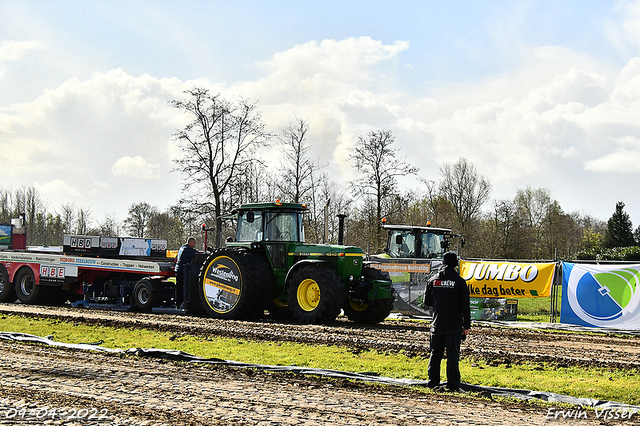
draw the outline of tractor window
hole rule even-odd
[[[443,239],[443,235],[430,232],[426,233],[422,234],[422,257],[429,258],[442,258],[444,253],[440,243]]]
[[[392,257],[401,257],[399,258],[415,257],[415,236],[408,231],[395,230],[390,233],[389,242],[389,255]]]
[[[258,241],[262,240],[262,216],[260,211],[253,211],[251,212],[240,212],[238,219],[238,223],[236,237],[236,241]],[[251,215],[247,213],[252,213]]]
[[[265,234],[264,241],[283,241],[304,242],[304,236],[302,230],[302,214],[295,212],[267,212],[265,215]]]

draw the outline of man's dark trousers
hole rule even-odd
[[[431,354],[428,366],[428,386],[433,387],[440,385],[440,367],[446,347],[447,357],[447,364],[446,368],[447,376],[447,383],[446,387],[451,390],[458,390],[461,378],[459,368],[459,359],[461,340],[461,334],[455,335],[450,334],[446,335],[437,335],[432,333],[430,336],[430,342]]]

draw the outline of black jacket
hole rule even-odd
[[[431,325],[431,332],[438,335],[453,334],[461,334],[463,329],[470,329],[470,307],[469,292],[466,281],[451,267],[444,267],[444,264],[437,274],[429,280],[425,293],[425,305],[433,307],[433,319]]]
[[[175,270],[177,274],[182,271],[185,265],[191,263],[196,253],[195,249],[190,247],[188,244],[184,244],[179,250],[176,261]]]

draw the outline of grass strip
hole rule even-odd
[[[100,342],[101,346],[112,348],[151,348],[180,350],[206,358],[217,358],[257,364],[278,365],[293,365],[363,373],[374,372],[382,376],[426,380],[428,359],[420,356],[410,358],[402,354],[386,354],[375,351],[363,351],[354,353],[345,348],[320,345],[313,346],[288,342],[259,342],[210,336],[177,335],[173,333],[77,324],[57,320],[32,318],[3,314],[0,318],[0,331],[25,333],[41,336],[53,335],[54,340],[67,343],[87,343]],[[470,384],[553,392],[578,397],[585,397],[636,405],[640,405],[640,376],[637,371],[610,370],[605,368],[557,367],[545,364],[524,363],[517,365],[490,365],[481,361],[462,359],[460,364],[463,381]]]

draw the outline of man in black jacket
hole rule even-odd
[[[448,390],[458,391],[460,383],[459,358],[462,337],[468,335],[470,328],[470,304],[468,287],[465,280],[461,278],[455,268],[459,265],[456,253],[449,252],[444,255],[443,264],[437,274],[429,280],[425,293],[425,301],[427,305],[433,307],[433,317],[431,325],[430,346],[431,353],[428,368],[428,386],[433,388],[440,385],[440,365],[446,347],[447,355],[447,381],[446,386]]]
[[[180,309],[187,309],[189,300],[190,270],[190,264],[196,253],[195,244],[196,246],[196,241],[194,237],[189,237],[187,242],[180,248],[177,255],[175,267],[176,279],[175,295],[176,307]]]

